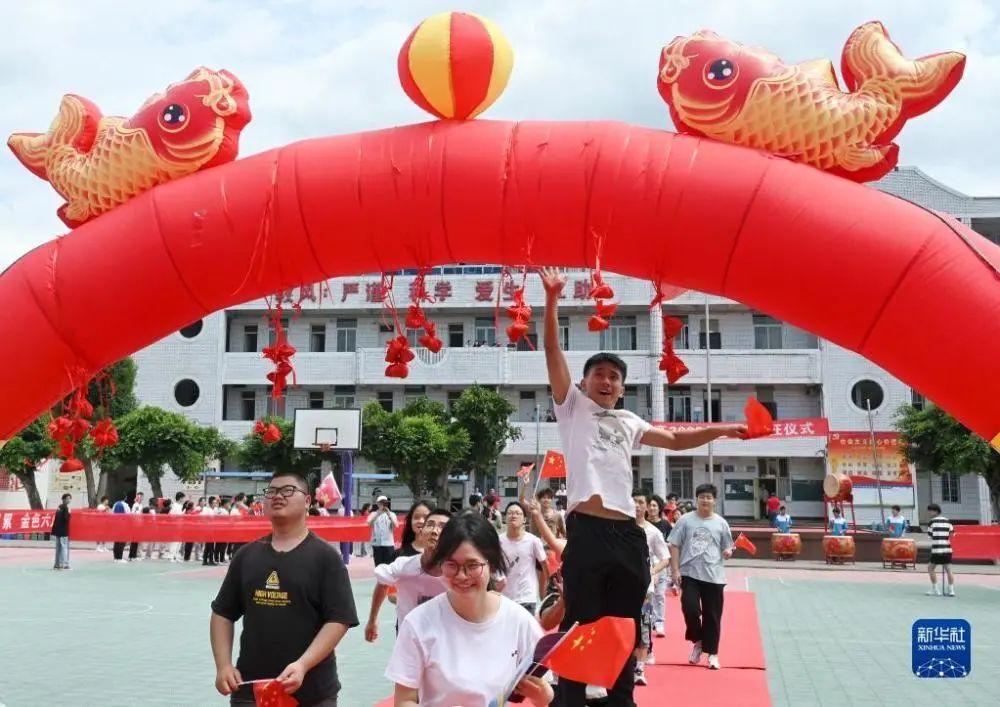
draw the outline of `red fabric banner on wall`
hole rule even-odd
[[[801,437],[827,437],[829,433],[829,426],[827,418],[805,418],[797,419],[774,420],[774,433],[762,439]],[[708,422],[675,422],[655,421],[651,423],[656,427],[672,431],[684,431],[704,429],[732,423]]]

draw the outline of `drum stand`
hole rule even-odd
[[[856,521],[856,515],[853,500],[853,492],[843,497],[834,498],[824,494],[824,515],[827,525],[831,516],[831,508],[839,508],[843,517],[847,518],[844,512],[844,504],[845,500],[849,504],[851,512],[851,530],[856,537],[857,532]],[[835,560],[834,564],[842,564],[844,560]]]

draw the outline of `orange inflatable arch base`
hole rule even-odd
[[[0,439],[8,438],[72,389],[74,382],[211,312],[281,290],[335,276],[453,263],[524,263],[593,266],[597,236],[603,239],[603,269],[727,296],[864,355],[944,407],[987,440],[1000,433],[1000,378],[995,371],[1000,355],[1000,249],[960,223],[884,193],[764,153],[690,136],[608,122],[478,122],[443,121],[305,141],[201,172],[158,187],[24,256],[0,276],[0,390]]]

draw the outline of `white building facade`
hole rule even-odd
[[[297,382],[281,406],[274,405],[266,377],[271,365],[259,351],[273,339],[262,300],[214,313],[138,353],[137,395],[142,402],[184,413],[198,423],[215,425],[235,440],[247,435],[258,417],[273,412],[291,417],[295,408],[360,407],[373,399],[389,409],[400,409],[411,397],[425,395],[446,405],[472,384],[496,386],[516,408],[512,420],[523,436],[508,446],[498,464],[495,482],[501,495],[517,495],[516,469],[546,450],[561,448],[553,420],[541,338],[543,293],[537,278],[529,276],[526,299],[535,309],[530,337],[536,348],[507,345],[502,307],[499,330],[495,325],[499,267],[457,266],[435,269],[425,283],[435,301],[424,306],[445,346],[437,355],[419,347],[407,379],[385,378],[385,342],[393,335],[380,300],[378,276],[331,279],[321,297],[304,301],[298,316],[285,304]],[[583,362],[596,351],[613,351],[628,363],[624,406],[650,421],[697,422],[707,420],[741,422],[747,397],[756,396],[779,419],[826,419],[830,430],[868,431],[869,423],[862,399],[871,398],[875,431],[893,431],[893,414],[901,404],[920,400],[919,395],[865,358],[730,300],[710,295],[707,323],[704,294],[688,292],[666,303],[662,312],[686,321],[674,347],[691,372],[670,387],[657,367],[661,346],[661,311],[648,308],[654,293],[649,283],[621,276],[606,276],[621,304],[606,333],[587,331],[594,304],[585,297],[588,273],[572,270],[560,311],[560,336],[573,376],[582,376]],[[714,442],[712,479],[724,492],[724,510],[730,517],[757,518],[765,492],[776,491],[794,516],[822,518],[821,484],[828,467],[826,437],[803,437]],[[1000,241],[1000,198],[969,198],[937,183],[914,168],[900,168],[874,186],[956,216],[991,239]],[[671,491],[690,499],[696,486],[710,478],[707,447],[674,454],[641,446],[633,452],[635,483],[661,494]],[[990,522],[986,484],[977,476],[919,474],[915,497],[904,514],[924,519],[921,509],[933,498],[952,519]],[[385,480],[368,480],[355,489],[363,503],[377,487],[405,497],[409,493]],[[393,297],[404,313],[413,276],[397,275]],[[856,508],[860,524],[879,518],[878,507]],[[354,468],[362,476],[384,471],[358,459]],[[707,400],[707,365],[711,373],[711,401]]]

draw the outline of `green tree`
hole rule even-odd
[[[16,476],[24,486],[28,497],[30,509],[42,509],[44,504],[39,492],[35,476],[37,467],[52,454],[53,443],[47,434],[46,423],[39,417],[18,434],[11,438],[0,450],[0,465]]]
[[[373,400],[363,409],[363,436],[360,455],[381,467],[389,467],[395,471],[399,480],[407,485],[416,498],[429,492],[437,498],[440,505],[449,503],[448,476],[467,455],[471,442],[468,431],[450,417],[443,405],[419,397],[400,411],[389,413]]]
[[[497,461],[509,442],[521,439],[521,430],[510,423],[510,416],[517,410],[503,395],[494,389],[477,385],[473,385],[465,390],[452,406],[452,413],[458,424],[468,431],[471,443],[465,461],[476,477],[495,471]]]
[[[0,464],[15,474],[24,485],[32,508],[42,508],[44,503],[38,490],[35,475],[36,469],[54,454],[57,445],[47,435],[47,426],[52,417],[63,414],[61,402],[35,420],[17,435],[11,438],[0,451]],[[134,393],[136,366],[133,359],[127,357],[108,368],[109,380],[103,387],[107,392],[107,400],[102,395],[102,386],[91,381],[88,388],[88,400],[94,408],[94,421],[109,415],[116,419],[134,409],[137,405]],[[98,497],[106,490],[108,470],[115,470],[106,464],[101,464],[100,483],[95,487],[94,464],[99,461],[98,452],[88,435],[76,447],[77,457],[83,462],[87,489],[88,506],[95,507]]]
[[[199,478],[210,459],[214,458],[226,446],[219,432],[195,425],[183,415],[166,411],[155,407],[140,407],[125,415],[117,421],[120,438],[119,444],[106,452],[103,462],[113,468],[129,465],[139,465],[149,480],[155,497],[163,497],[161,480],[169,467],[182,481],[193,481]]]
[[[321,464],[323,457],[322,452],[306,450],[295,450],[294,445],[294,423],[281,417],[264,417],[263,422],[275,424],[281,432],[281,441],[265,445],[260,436],[252,434],[246,436],[235,454],[241,465],[250,470],[275,471],[294,471],[310,479],[313,470]],[[311,478],[312,482],[318,481]]]
[[[904,452],[909,461],[921,469],[937,474],[948,472],[963,474],[974,473],[983,476],[989,488],[994,517],[1000,517],[1000,454],[994,451],[984,439],[972,432],[940,407],[928,404],[921,409],[906,404],[897,411],[896,426],[901,434]]]

